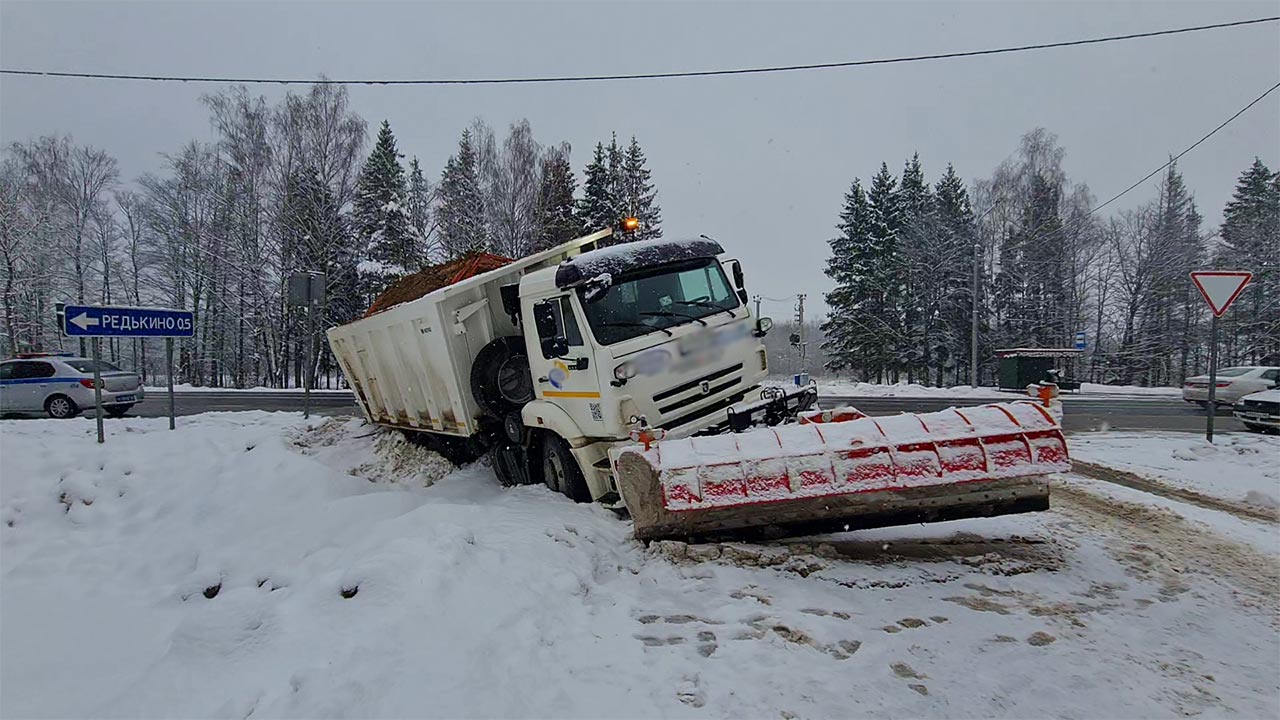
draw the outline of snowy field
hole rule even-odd
[[[1274,717],[1280,712],[1277,527],[1071,476],[1056,484],[1050,513],[870,531],[787,544],[641,545],[629,539],[629,526],[604,509],[574,504],[537,486],[503,490],[482,465],[453,471],[435,455],[354,421],[302,420],[298,415],[252,412],[198,415],[170,433],[163,418],[110,421],[106,446],[94,444],[91,421],[0,421],[0,715],[7,717],[701,717],[808,718],[863,716],[1139,717],[1184,715]],[[1199,473],[1227,475],[1236,468],[1219,456],[1199,460]]]
[[[974,388],[967,385],[948,387],[934,387],[911,383],[881,384],[851,381],[818,379],[819,393],[824,396],[884,397],[927,398],[990,399],[1008,400],[1017,394],[1010,392],[1005,392],[989,387]],[[1097,396],[1142,397],[1160,397],[1181,398],[1181,389],[1173,387],[1149,387],[1104,385],[1084,382],[1079,393],[1063,393],[1066,399]],[[785,384],[785,380],[779,380],[779,384]]]
[[[1175,432],[1110,432],[1106,433],[1080,433],[1070,436],[1071,450],[1074,458],[1134,473],[1163,484],[1234,502],[1241,502],[1265,508],[1280,508],[1280,437],[1253,433],[1223,433],[1215,437],[1215,443],[1209,444],[1203,437]]]

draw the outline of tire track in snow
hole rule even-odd
[[[1103,465],[1072,459],[1072,472],[1097,480],[1121,485],[1129,488],[1196,505],[1209,509],[1229,513],[1246,519],[1280,524],[1280,513],[1275,510],[1232,501],[1173,486],[1134,473],[1111,468]]]
[[[1164,594],[1175,595],[1187,590],[1190,583],[1182,576],[1189,572],[1211,573],[1254,596],[1273,613],[1277,611],[1277,597],[1280,593],[1280,561],[1243,544],[1228,540],[1170,510],[1101,496],[1057,480],[1052,487],[1053,510],[1077,517],[1117,541],[1108,544],[1108,551],[1135,576],[1155,579],[1161,582]]]

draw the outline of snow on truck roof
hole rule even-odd
[[[713,258],[725,252],[717,241],[706,238],[670,240],[658,239],[619,244],[590,251],[561,262],[555,274],[556,287],[563,289],[575,287],[599,276],[612,276],[637,267],[647,267],[692,259]]]

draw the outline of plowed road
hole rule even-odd
[[[1064,397],[1064,425],[1068,431],[1083,431],[1103,429],[1124,430],[1143,430],[1152,429],[1196,432],[1204,430],[1203,410],[1171,397],[1081,396],[1069,395]],[[291,392],[224,391],[220,392],[180,392],[176,394],[176,414],[184,415],[218,411],[258,410],[277,411],[301,411],[303,403],[302,394]],[[965,398],[916,398],[825,396],[821,399],[822,406],[853,405],[872,415],[889,415],[901,412],[930,412],[956,406],[981,405],[992,400]],[[349,394],[329,392],[312,395],[312,412],[324,415],[358,415],[358,410]],[[162,393],[154,393],[131,411],[135,416],[161,416],[167,414],[167,397]],[[1218,410],[1216,425],[1222,431],[1239,431],[1244,429],[1230,414],[1229,408]]]

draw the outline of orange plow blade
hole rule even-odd
[[[774,537],[1045,510],[1050,505],[1047,475],[1070,470],[1066,442],[1056,418],[1033,403],[1015,402],[929,413],[870,418],[853,411],[808,413],[796,424],[725,435],[664,440],[648,448],[626,446],[610,452],[621,495],[631,513],[638,539],[682,538],[691,539],[749,535]]]

